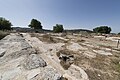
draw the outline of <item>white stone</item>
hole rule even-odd
[[[91,58],[95,58],[96,57],[96,53],[88,51],[86,51],[82,54],[84,55]]]
[[[2,80],[13,80],[13,78],[19,75],[20,75],[21,71],[19,68],[15,68],[15,69],[10,70],[3,73],[2,76]]]
[[[77,43],[74,43],[74,41],[71,45],[67,46],[67,49],[74,51],[85,50],[86,50],[88,49],[83,47]]]
[[[40,69],[34,69],[29,71],[27,76],[27,80],[29,80],[33,78],[40,73]]]
[[[67,72],[69,76],[70,75],[72,78],[72,80],[89,80],[87,73],[81,68],[73,64],[68,68]],[[65,75],[64,74],[64,76],[65,76]]]
[[[113,54],[109,52],[105,52],[104,50],[93,50],[93,52],[103,55],[111,55]]]
[[[98,74],[99,77],[102,75]]]

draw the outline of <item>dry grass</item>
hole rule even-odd
[[[5,36],[9,35],[9,32],[0,31],[0,40],[4,38]]]
[[[59,58],[60,54],[68,55],[72,55],[76,53],[67,49],[63,49],[65,50],[60,50],[60,51],[56,53]]]
[[[101,41],[97,39],[92,38],[88,38],[82,37],[83,38],[78,38],[74,36],[65,36],[62,38],[66,38],[70,40],[64,44],[66,45],[63,46],[64,49],[59,51],[55,54],[59,57],[61,57],[61,54],[66,55],[73,55],[74,57],[74,64],[84,69],[88,75],[90,80],[119,80],[120,78],[120,63],[119,65],[120,59],[120,49],[116,49],[116,47],[114,50],[114,48],[116,45],[116,43],[111,41],[105,40],[107,41]],[[66,46],[69,46],[70,42],[75,42],[82,46],[86,48],[88,48],[89,51],[94,53],[93,50],[103,50],[107,48],[111,49],[112,50],[114,51],[109,51],[113,54],[112,56],[108,56],[102,55],[96,53],[96,57],[94,58],[90,58],[84,55],[85,51],[80,50],[79,52],[74,52],[70,50],[67,49]],[[55,37],[57,37],[58,36],[53,36],[45,34],[46,35],[38,36],[38,38],[44,42],[50,42],[54,43],[63,42]],[[66,70],[71,66],[69,65],[71,65],[69,61],[65,61],[60,59],[60,63],[62,67]],[[88,44],[84,42],[89,42],[89,45],[93,45],[93,47],[92,47],[82,44],[83,43]],[[118,52],[115,52],[116,51]],[[100,75],[102,76],[99,76]]]
[[[77,40],[78,44],[79,42],[83,43],[86,41],[82,39]]]
[[[31,35],[30,33],[31,37],[37,37],[40,41],[50,43],[56,43],[53,38],[50,34],[45,34],[41,35],[40,33],[31,33]]]
[[[68,42],[62,39],[56,38],[59,36],[55,36],[51,34],[47,34],[43,33],[45,34],[35,33],[30,33],[31,37],[37,37],[40,41],[48,43],[66,43]]]
[[[113,77],[110,78],[109,75],[110,74],[104,73],[99,72],[101,71],[95,70],[93,71],[88,69],[86,71],[87,75],[88,73],[89,80],[117,80]]]
[[[61,59],[60,63],[62,67],[66,70],[70,67],[71,64],[68,62],[66,62],[62,60]]]

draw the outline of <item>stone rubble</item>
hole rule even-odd
[[[68,79],[69,80],[89,80],[87,74],[80,68],[73,67],[72,69],[71,66],[68,70],[64,70],[60,64],[59,62],[59,58],[54,54],[61,49],[64,44],[63,43],[51,44],[44,43],[39,40],[38,39],[33,37],[33,38],[27,33],[19,34],[15,33],[11,33],[11,34],[7,36],[3,39],[0,42],[0,80],[64,80],[64,78]],[[37,52],[36,49],[40,51],[40,53]],[[78,72],[74,71],[77,70],[78,70]],[[78,50],[77,48],[76,50]],[[73,65],[74,67],[74,64]],[[74,68],[76,69],[73,69]],[[74,74],[71,74],[72,73]]]

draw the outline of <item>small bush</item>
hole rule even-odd
[[[120,32],[117,34],[120,35]]]
[[[57,26],[53,26],[53,32],[58,33],[63,32],[64,28],[63,30],[63,25],[57,24],[55,25]]]
[[[36,19],[32,19],[29,25],[27,25],[31,28],[36,29],[42,29],[42,27],[41,22]]]

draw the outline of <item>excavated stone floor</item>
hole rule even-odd
[[[116,47],[117,41],[115,40],[119,39],[119,37],[113,38],[112,37],[104,38],[104,36],[86,37],[82,37],[78,34],[68,35],[57,34],[53,33],[49,34],[31,33],[12,33],[1,40],[0,41],[0,80],[119,80],[120,78],[120,45],[117,49]]]

